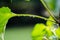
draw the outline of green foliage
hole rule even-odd
[[[0,33],[2,33],[5,29],[4,25],[5,27],[8,21],[10,17],[11,18],[13,15],[11,11],[8,7],[3,7],[1,8],[0,9]]]
[[[44,31],[46,26],[43,24],[36,24],[34,28],[34,31],[32,33],[33,38],[35,36],[40,36],[40,34],[43,35],[44,35],[44,34],[43,30]],[[42,31],[43,33],[41,33]]]
[[[54,22],[48,21],[50,20],[55,21],[51,16],[47,19],[50,19],[46,22],[47,27],[48,26],[50,26],[54,24]]]
[[[60,27],[55,31],[56,33],[56,35],[59,39],[60,37]]]
[[[32,33],[33,39],[33,40],[37,40],[38,39],[39,40],[43,39],[43,38],[45,31],[45,27],[47,27],[43,24],[36,24],[34,29]],[[36,37],[37,37],[38,38],[36,38]]]
[[[59,40],[60,38],[60,28],[58,24],[57,26],[57,23],[52,22],[58,20],[53,16],[57,16],[59,18],[58,14],[59,15],[60,6],[59,1],[60,3],[60,0],[40,0],[43,4],[45,8],[46,8],[50,15],[50,16],[47,21],[46,24],[46,25],[40,23],[35,25],[35,26],[32,32],[32,36],[33,40]],[[50,22],[50,20],[51,20],[51,21]]]
[[[58,40],[56,39],[60,38],[60,34],[59,31],[60,33],[60,28],[59,27],[55,28],[54,24],[56,23],[51,22],[54,21],[55,20],[51,17],[48,18],[49,20],[46,22],[46,25],[42,24],[43,23],[36,24],[32,32],[32,36],[33,40],[45,40],[43,39],[48,40],[56,40],[54,39]],[[49,21],[50,20],[52,20],[53,21]]]

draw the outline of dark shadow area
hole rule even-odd
[[[42,19],[30,17],[14,17],[10,19],[7,24],[7,28],[10,28],[11,27],[12,29],[12,26],[27,26],[32,25],[34,27],[35,24],[40,23],[44,23],[44,25],[46,21]],[[8,27],[9,25],[10,27]]]

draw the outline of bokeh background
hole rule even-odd
[[[35,24],[40,23],[44,23],[44,25],[46,21],[42,19],[35,18],[31,17],[25,17],[21,16],[23,17],[14,17],[10,19],[9,20],[6,27],[5,38],[5,40],[32,40],[31,34]],[[44,7],[40,1],[41,0],[0,0],[0,7],[1,7],[5,6],[10,8],[12,12],[16,13],[17,14],[33,14],[41,16],[47,17],[46,13],[48,12],[46,12]],[[43,14],[44,14],[44,15],[43,16]]]

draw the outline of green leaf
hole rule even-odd
[[[8,21],[13,15],[11,11],[8,7],[4,7],[0,8],[0,33],[4,31],[5,29],[5,27]]]
[[[57,36],[58,36],[59,39],[60,37],[60,27],[55,31]]]
[[[45,30],[46,26],[44,24],[40,23],[41,24],[36,24],[32,32],[32,36],[33,40],[43,40],[43,38],[45,34],[46,31]]]
[[[43,24],[36,24],[33,30],[32,35],[33,36],[45,35],[43,33],[45,32],[43,32],[46,26]]]
[[[53,23],[55,22],[51,22],[54,21],[56,21],[50,16],[47,21],[46,24],[49,28],[50,27],[55,24]],[[49,20],[53,20],[51,21]]]
[[[50,28],[48,27],[46,27],[46,33],[47,37],[49,37],[53,35],[53,34]]]
[[[43,36],[39,37],[36,37],[32,39],[34,40],[43,40]]]
[[[0,13],[3,14],[7,13],[11,13],[11,10],[7,7],[4,7],[0,8]]]

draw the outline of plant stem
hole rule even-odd
[[[0,40],[4,40],[4,33],[1,33],[0,36]]]
[[[53,21],[51,22],[57,23],[54,21],[50,20],[47,18],[41,16],[30,14],[17,14],[13,13],[15,17],[16,16],[26,16],[36,18],[40,18],[46,20]]]
[[[56,22],[58,22],[56,18],[54,16],[50,10],[47,6],[45,2],[42,0],[41,1],[42,3],[50,15]]]

